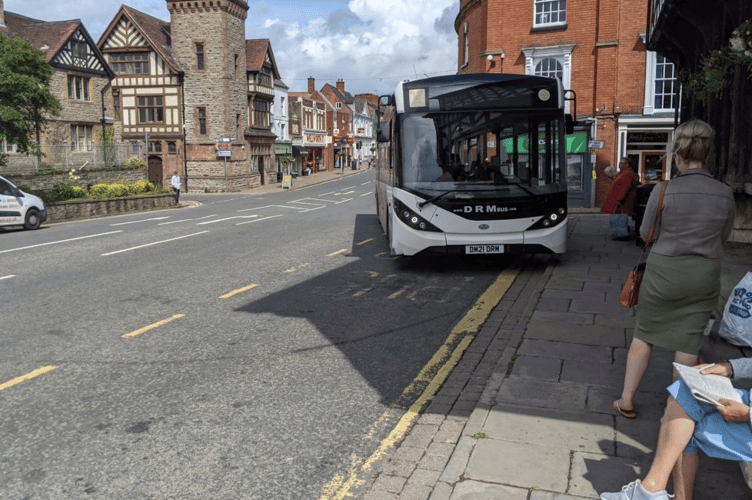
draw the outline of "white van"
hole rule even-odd
[[[42,200],[37,196],[24,192],[19,189],[12,183],[0,175],[0,226],[7,226],[22,225],[27,229],[36,229],[40,227],[41,223],[47,220],[47,210]]]

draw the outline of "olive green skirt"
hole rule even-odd
[[[712,311],[716,307],[720,291],[721,260],[695,256],[667,257],[650,253],[645,272],[640,288],[638,303],[635,308],[636,318],[635,337],[649,344],[671,350],[694,355],[698,354],[703,332],[706,327]]]

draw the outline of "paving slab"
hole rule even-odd
[[[636,479],[644,476],[650,464],[648,456],[638,459],[610,456],[580,452],[574,452],[572,458],[571,479],[567,493],[577,496],[588,498],[599,498],[599,493],[619,491],[622,486]]]
[[[664,389],[657,392],[638,391],[637,395],[637,408],[638,416],[635,422],[659,421],[663,414],[667,399],[667,394]],[[620,397],[621,392],[621,388],[597,386],[590,386],[588,389],[587,402],[587,410],[593,412],[616,416],[615,412],[612,408],[613,402]],[[630,421],[622,417],[617,417],[621,420]]]
[[[450,498],[452,500],[527,500],[528,496],[528,489],[495,484],[469,480],[457,484]]]
[[[475,480],[522,488],[537,488],[557,492],[565,492],[567,487],[570,461],[568,449],[533,445],[490,439],[480,439],[476,445],[470,458],[465,474],[465,478]]]
[[[491,439],[536,445],[543,447],[549,446],[574,450],[597,452],[611,455],[615,454],[614,438],[615,434],[613,416],[583,411],[574,412],[502,404],[492,407],[482,431]]]
[[[544,320],[534,320],[529,321],[525,334],[525,339],[532,339],[554,341],[566,341],[574,344],[591,345],[598,345],[616,347],[624,347],[626,344],[626,333],[622,330],[611,328],[607,326],[595,325],[591,323],[581,323],[574,327],[569,326],[565,328],[561,322],[552,321],[548,319]]]
[[[512,376],[503,383],[496,398],[497,403],[523,404],[527,406],[563,410],[578,411],[586,409],[587,385],[561,382],[550,382]]]
[[[512,376],[538,379],[536,380],[558,381],[560,376],[562,364],[562,360],[549,357],[529,356],[521,355],[515,361]]]
[[[589,294],[580,298],[573,298],[571,304],[569,311],[571,313],[581,313],[604,314],[615,316],[632,316],[632,311],[618,303],[618,292],[608,293]]]
[[[561,375],[561,381],[615,388],[621,392],[625,369],[623,365],[610,364],[576,360],[566,360],[563,364]]]
[[[605,346],[594,346],[574,344],[567,342],[546,341],[533,339],[524,339],[517,352],[520,355],[546,357],[565,360],[575,360],[588,361],[598,363],[612,363],[612,348]]]

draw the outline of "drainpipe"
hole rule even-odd
[[[179,82],[181,90],[182,110],[182,129],[183,151],[184,174],[185,186],[185,192],[188,193],[188,179],[187,156],[186,133],[186,124],[185,101],[184,83],[185,77],[185,72],[181,70],[178,74]]]
[[[102,151],[102,157],[106,168],[106,160],[107,156],[105,152],[105,145],[104,143],[106,135],[106,116],[105,95],[106,91],[111,87],[111,80],[109,80],[102,89],[101,92],[102,116],[101,122],[102,126],[102,145],[101,143]]]

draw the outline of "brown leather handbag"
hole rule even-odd
[[[639,291],[647,263],[643,261],[644,256],[648,248],[653,242],[653,237],[656,226],[660,221],[663,206],[664,194],[669,180],[665,180],[660,193],[659,203],[655,219],[651,225],[649,231],[648,236],[643,247],[643,250],[637,265],[630,271],[619,295],[619,303],[626,307],[633,307],[638,303]]]

